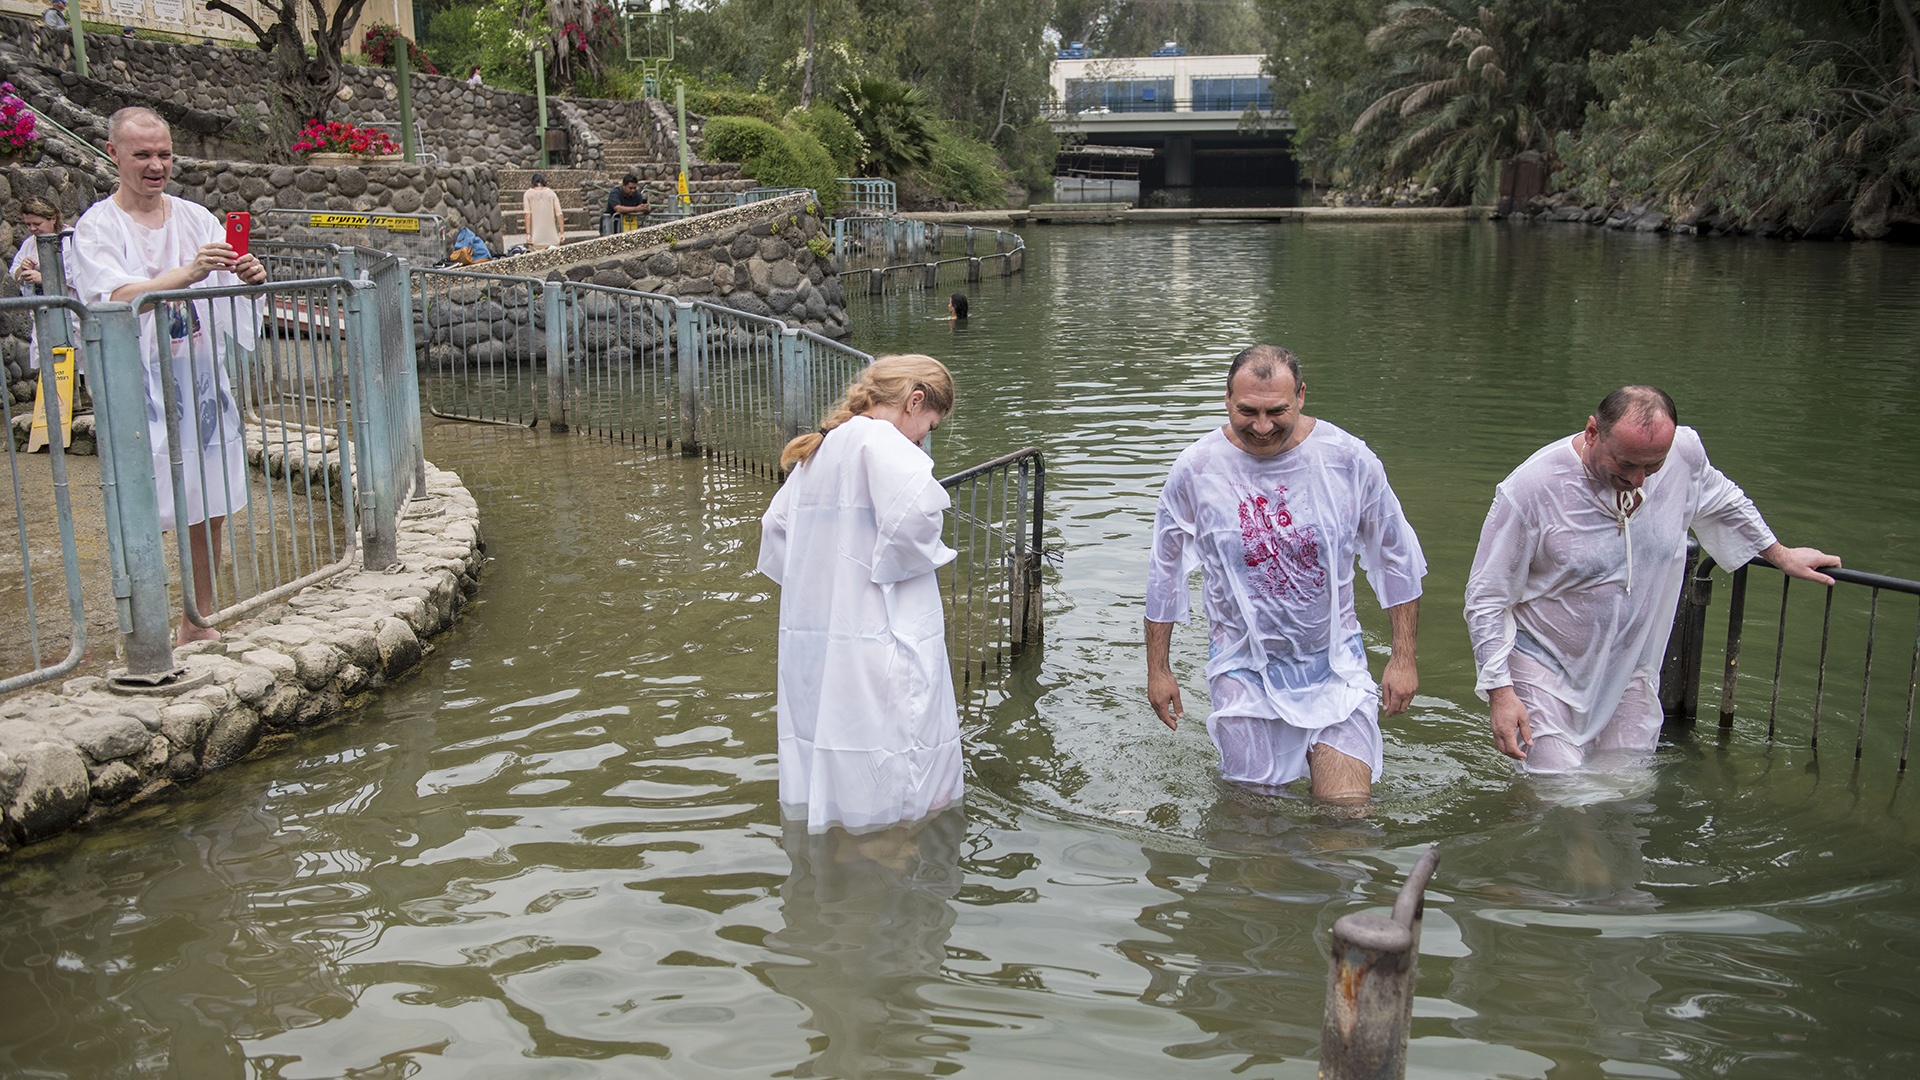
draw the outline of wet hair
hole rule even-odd
[[[152,109],[140,106],[128,106],[115,111],[109,118],[107,128],[107,138],[109,142],[117,142],[125,128],[130,124],[155,124],[170,132],[170,126],[165,119]]]
[[[781,468],[789,470],[811,459],[828,433],[857,415],[868,415],[875,407],[904,405],[916,389],[923,393],[925,406],[944,416],[952,410],[955,398],[952,376],[942,363],[931,357],[918,354],[881,356],[867,367],[822,422],[819,430],[799,436],[788,443],[781,455]]]
[[[1599,434],[1606,435],[1622,419],[1630,420],[1637,426],[1649,426],[1662,416],[1678,425],[1677,407],[1669,395],[1657,387],[1635,384],[1621,387],[1608,394],[1595,410],[1594,417]]]
[[[56,229],[63,225],[63,216],[55,205],[48,199],[38,196],[31,196],[21,201],[21,215],[31,215],[51,220],[55,223]]]
[[[1235,378],[1243,368],[1248,368],[1252,377],[1261,381],[1276,378],[1281,367],[1285,367],[1292,377],[1298,391],[1304,386],[1297,356],[1286,349],[1274,345],[1258,344],[1248,347],[1235,355],[1231,361],[1227,377],[1227,393],[1231,395]]]
[[[955,318],[964,319],[968,317],[969,307],[969,299],[964,293],[956,292],[950,296],[950,307]]]
[[[531,183],[534,186],[547,186],[548,182],[543,172],[536,172],[532,174]]]
[[[628,184],[639,184],[639,177],[634,172],[628,172],[622,179],[621,183],[623,187]]]

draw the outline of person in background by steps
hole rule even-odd
[[[564,213],[558,195],[548,184],[544,173],[535,172],[531,179],[532,186],[523,193],[522,205],[529,246],[535,251],[553,248],[561,244],[565,229]]]

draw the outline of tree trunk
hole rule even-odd
[[[294,156],[290,147],[308,121],[326,119],[343,82],[343,66],[337,54],[321,48],[309,56],[295,26],[282,21],[272,28],[274,80],[270,101],[268,128],[270,136],[268,156],[273,161],[290,161]]]
[[[800,108],[804,110],[810,107],[812,97],[815,62],[815,13],[816,3],[812,0],[807,3],[804,37],[804,60],[803,79],[799,101]]]

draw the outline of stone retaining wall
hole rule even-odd
[[[843,288],[829,258],[819,255],[808,243],[831,236],[809,196],[795,195],[522,256],[493,260],[478,268],[486,273],[569,281],[707,301],[837,338],[849,333]],[[463,303],[458,295],[437,292],[426,305],[416,329],[416,341],[426,348],[425,363],[434,370],[545,357],[544,315],[536,295],[528,291],[493,289],[483,298]],[[646,321],[620,317],[612,304],[589,304],[585,317],[611,348],[636,350],[660,344],[660,330]]]
[[[428,466],[428,497],[414,503],[399,525],[400,572],[348,572],[302,592],[269,614],[227,630],[222,640],[179,648],[174,655],[187,672],[178,686],[163,694],[120,695],[99,678],[69,679],[58,692],[35,691],[0,701],[0,854],[78,825],[89,824],[263,750],[288,737],[341,716],[372,692],[409,673],[432,648],[426,640],[448,628],[477,587],[483,548],[475,502],[454,474]]]

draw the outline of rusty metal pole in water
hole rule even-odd
[[[1321,1041],[1319,1077],[1323,1080],[1402,1080],[1405,1072],[1425,889],[1440,859],[1436,848],[1425,851],[1399,892],[1391,917],[1372,914],[1350,914],[1339,919],[1333,926],[1327,994]]]

